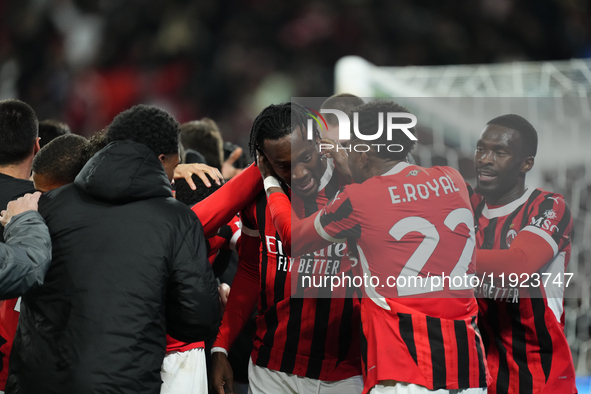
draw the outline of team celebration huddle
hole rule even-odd
[[[412,150],[422,142],[416,127],[422,121],[392,99],[362,99],[348,93],[327,98],[317,112],[294,102],[272,104],[261,110],[250,128],[249,155],[238,147],[225,145],[215,121],[206,118],[182,124],[161,107],[139,104],[118,114],[109,125],[88,139],[70,132],[65,123],[39,119],[30,105],[15,99],[0,101],[0,296],[0,392],[24,394],[146,393],[195,394],[216,393],[387,394],[442,393],[465,394],[576,394],[574,361],[565,335],[564,295],[573,274],[568,273],[573,220],[567,201],[558,193],[528,186],[525,178],[534,165],[539,141],[535,126],[520,115],[500,113],[480,126],[474,156],[475,184],[469,185],[455,167],[416,165]]]

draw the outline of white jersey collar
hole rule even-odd
[[[488,219],[491,219],[505,216],[511,213],[520,206],[526,202],[531,195],[535,189],[533,188],[528,188],[522,196],[508,204],[495,208],[490,209],[486,203],[482,211],[482,216]]]
[[[328,184],[332,177],[334,172],[335,166],[334,160],[331,158],[327,158],[327,164],[326,169],[323,175],[320,180],[318,190],[318,192],[322,191],[326,186]]]
[[[383,176],[387,176],[396,174],[400,172],[404,169],[412,165],[405,161],[402,161],[393,166],[390,170],[383,174],[381,175]]]

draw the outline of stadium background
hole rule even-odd
[[[574,213],[576,236],[569,270],[576,273],[577,285],[567,297],[567,336],[572,348],[581,393],[587,392],[591,370],[591,313],[589,307],[591,274],[591,163],[585,151],[589,145],[591,112],[587,97],[591,91],[591,61],[560,61],[591,58],[591,2],[584,0],[454,0],[448,1],[372,0],[308,1],[293,2],[265,0],[0,0],[0,99],[16,97],[32,105],[40,119],[54,118],[67,122],[75,133],[89,136],[106,126],[116,114],[136,103],[151,103],[167,109],[182,122],[207,116],[217,121],[225,139],[246,147],[251,121],[264,106],[298,97],[321,97],[345,90],[362,96],[425,97],[429,96],[498,97],[497,109],[513,108],[499,97],[544,96],[560,98],[553,102],[544,101],[532,122],[543,124],[534,184],[564,194]],[[466,135],[452,122],[430,112],[422,130],[422,146],[416,154],[421,164],[454,164],[470,179],[471,147],[477,134]],[[365,72],[348,78],[334,71],[340,58],[353,55],[366,59]],[[522,70],[530,64],[513,62],[533,62],[534,83],[517,89],[516,75],[528,75]],[[452,72],[454,81],[446,84],[439,83]],[[412,100],[405,103],[420,110],[421,105]],[[564,88],[566,79],[577,82]],[[563,109],[576,107],[575,114]],[[578,101],[563,101],[575,96]]]

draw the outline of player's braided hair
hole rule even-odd
[[[273,140],[277,140],[285,136],[290,134],[299,126],[304,139],[307,134],[307,121],[310,117],[308,111],[302,106],[296,103],[288,103],[290,102],[276,105],[272,104],[265,108],[256,118],[251,129],[249,147],[251,156],[256,159],[257,150],[262,152],[263,141],[268,139]],[[313,123],[314,133],[315,137],[320,138],[320,134],[315,123]]]

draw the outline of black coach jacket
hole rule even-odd
[[[220,320],[217,286],[206,256],[206,248],[201,223],[190,209],[173,199],[169,181],[156,155],[147,146],[129,141],[111,143],[90,160],[72,184],[53,190],[42,197],[39,208],[49,228],[53,245],[53,261],[43,285],[23,295],[19,325],[10,360],[10,371],[6,392],[27,394],[56,393],[62,394],[111,393],[159,393],[161,382],[159,374],[166,347],[165,332],[182,341],[200,341],[215,336]]]

